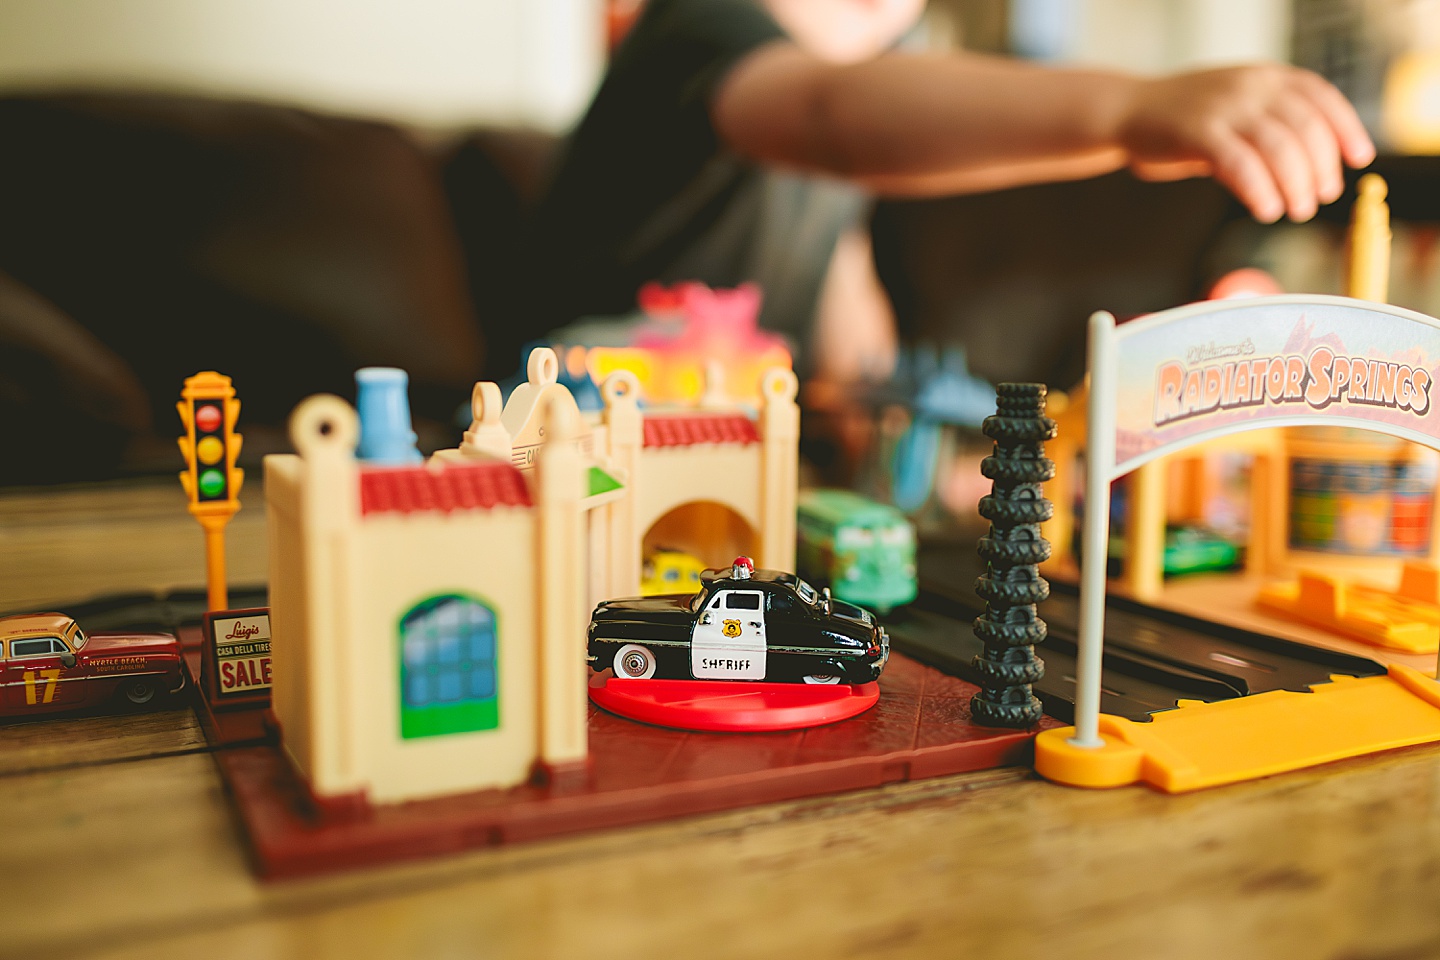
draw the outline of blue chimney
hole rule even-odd
[[[356,455],[361,461],[382,465],[402,465],[422,462],[416,443],[417,436],[412,427],[407,393],[408,375],[403,369],[384,367],[367,367],[356,371],[357,393],[357,408],[360,421],[360,438]]]

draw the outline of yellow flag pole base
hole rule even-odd
[[[1102,747],[1080,747],[1069,742],[1077,733],[1074,727],[1052,728],[1038,733],[1035,743],[1035,770],[1049,780],[1071,786],[1091,788],[1112,788],[1140,782],[1145,754],[1143,750],[1112,734],[1108,736],[1103,729],[1107,720],[1117,719],[1102,714],[1100,718]]]
[[[1337,676],[1304,692],[1278,690],[1211,703],[1183,702],[1177,709],[1156,713],[1148,724],[1103,714],[1098,727],[1104,746],[1089,749],[1069,743],[1075,728],[1055,728],[1036,736],[1035,769],[1047,779],[1070,786],[1104,788],[1144,782],[1165,792],[1176,793],[1247,780],[1411,745],[1440,741],[1440,683],[1406,666],[1390,665],[1388,675],[1359,678]]]

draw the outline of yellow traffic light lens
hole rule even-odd
[[[196,453],[199,460],[206,465],[216,464],[224,456],[224,444],[220,439],[214,436],[208,436],[200,439],[196,447]]]

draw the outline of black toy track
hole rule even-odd
[[[1177,708],[1179,700],[1217,701],[1277,689],[1304,692],[1335,675],[1362,677],[1385,674],[1384,666],[1366,658],[1327,650],[1216,623],[1113,596],[1107,600],[1101,703],[1102,712],[1145,723],[1157,711]],[[981,566],[968,543],[922,542],[919,560],[920,595],[913,605],[894,611],[885,621],[893,649],[965,680],[981,683],[974,664],[983,647],[965,621],[983,610],[969,587]],[[1033,688],[1048,715],[1067,722],[1073,721],[1079,592],[1073,584],[1055,583],[1044,608],[1048,626],[1046,671]]]
[[[1037,565],[1050,557],[1050,544],[1040,536],[1040,524],[1050,518],[1054,508],[1043,496],[1041,484],[1054,476],[1055,464],[1044,456],[1044,442],[1056,436],[1056,422],[1044,416],[1047,389],[1043,384],[1003,383],[997,386],[997,414],[984,420],[983,434],[995,441],[993,453],[982,462],[981,473],[992,482],[992,493],[980,500],[979,514],[991,523],[989,534],[978,541],[978,552],[987,569],[976,581],[975,592],[985,603],[984,611],[974,622],[974,631],[985,647],[972,663],[981,690],[971,701],[972,718],[981,725],[1024,728],[1036,724],[1043,714],[1042,704],[1032,693],[1032,685],[1044,678],[1044,662],[1035,655],[1034,646],[1047,638],[1046,623],[1037,616],[1036,604],[1049,597],[1049,584],[1039,575]]]

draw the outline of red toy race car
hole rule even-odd
[[[122,698],[132,704],[148,704],[161,693],[177,693],[184,685],[179,643],[172,635],[155,633],[99,632],[87,636],[72,618],[58,613],[37,613],[0,618],[0,717],[14,717],[91,707]]]

